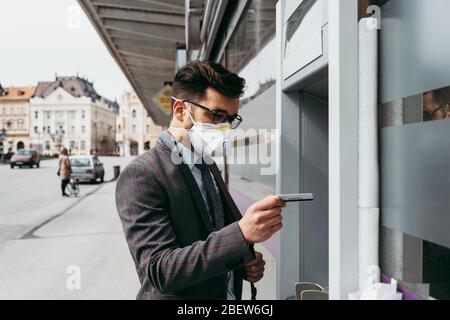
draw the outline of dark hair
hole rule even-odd
[[[202,99],[206,98],[206,92],[209,86],[225,96],[233,98],[238,98],[242,96],[245,86],[245,80],[236,74],[229,71],[221,64],[208,61],[191,61],[179,70],[175,76],[172,88],[174,97],[181,99]]]
[[[441,107],[446,105],[450,103],[450,87],[447,87],[439,89],[429,92],[427,92],[424,94],[431,93],[433,97],[433,98]]]

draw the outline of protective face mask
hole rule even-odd
[[[186,129],[174,128],[174,129],[186,131],[188,132],[191,143],[195,151],[199,154],[203,156],[205,155],[210,157],[230,155],[231,147],[231,127],[229,123],[217,124],[219,125],[213,124],[201,123],[195,122],[189,110],[187,110],[194,125],[191,129]]]
[[[191,130],[189,132],[190,139],[193,146],[196,151],[202,155],[206,155],[210,157],[219,156],[224,156],[229,155],[231,148],[231,129],[229,124],[221,124],[217,125],[213,124],[195,123]]]

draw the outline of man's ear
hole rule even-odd
[[[185,109],[183,101],[175,100],[173,105],[172,110],[173,115],[179,122],[183,122],[184,120],[184,111]]]

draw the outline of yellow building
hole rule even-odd
[[[155,145],[159,134],[164,128],[156,125],[146,111],[138,97],[135,93],[127,93],[122,96],[120,103],[120,109],[117,121],[116,138],[119,154],[122,156],[132,156],[139,155],[145,152]]]
[[[30,98],[35,94],[36,87],[16,87],[2,88],[0,85],[0,131],[4,131],[6,135],[3,142],[2,140],[4,153],[11,152],[16,152],[18,149],[31,148],[29,134],[29,104]]]

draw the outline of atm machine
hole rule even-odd
[[[328,39],[328,0],[281,0],[277,5],[277,65],[277,127],[279,131],[278,152],[279,170],[277,176],[277,193],[314,193],[315,202],[289,204],[283,212],[284,226],[279,236],[278,289],[278,299],[290,299],[295,293],[294,287],[297,282],[309,282],[316,283],[324,287],[328,287],[328,186],[329,182],[328,167]]]

